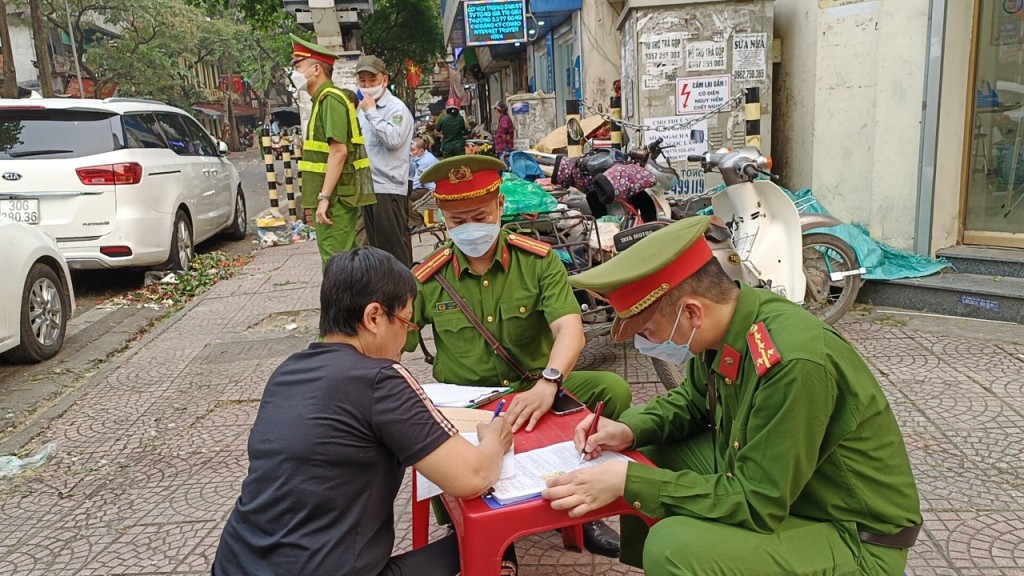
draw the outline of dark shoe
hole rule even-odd
[[[614,530],[602,521],[584,523],[582,527],[584,547],[593,554],[616,558],[620,556],[620,537]]]

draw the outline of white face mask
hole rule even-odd
[[[294,68],[290,75],[291,82],[295,86],[297,90],[305,90],[308,84],[308,79],[303,71],[295,70]]]
[[[363,94],[377,101],[383,94],[386,87],[382,84],[379,86],[370,87],[366,88],[362,88],[361,90]]]

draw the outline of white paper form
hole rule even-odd
[[[440,407],[468,407],[485,403],[498,396],[511,390],[503,386],[485,387],[465,386],[441,383],[421,384],[422,388],[435,406]]]
[[[561,474],[614,461],[634,461],[630,458],[618,453],[606,451],[596,458],[579,463],[580,455],[572,441],[564,442],[518,454],[515,457],[515,473],[512,477],[500,479],[494,487],[493,497],[500,503],[506,504],[528,499],[539,495],[546,487],[546,480]]]
[[[444,491],[438,486],[424,476],[418,471],[416,471],[416,500],[420,501],[440,494]],[[516,472],[516,464],[513,444],[503,456],[502,464],[499,483],[501,479],[514,477]],[[479,440],[476,432],[460,432],[460,435],[475,446],[479,446]]]

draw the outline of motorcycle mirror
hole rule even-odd
[[[575,118],[570,118],[566,125],[567,133],[570,139],[576,140],[582,142],[585,136],[585,133],[579,120]]]
[[[695,129],[690,131],[690,142],[698,144],[704,143],[705,139],[705,134],[703,130],[699,130]]]

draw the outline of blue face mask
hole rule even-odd
[[[470,222],[460,225],[449,230],[449,235],[458,248],[466,255],[473,258],[483,256],[494,244],[500,232],[500,226],[496,224]]]
[[[667,340],[661,343],[654,343],[641,336],[638,334],[634,336],[634,344],[636,348],[641,354],[662,360],[673,365],[679,365],[683,364],[695,356],[690,350],[690,344],[696,332],[696,327],[691,333],[691,335],[685,345],[680,345],[673,342],[672,337],[677,326],[682,312],[681,306],[671,332]]]

